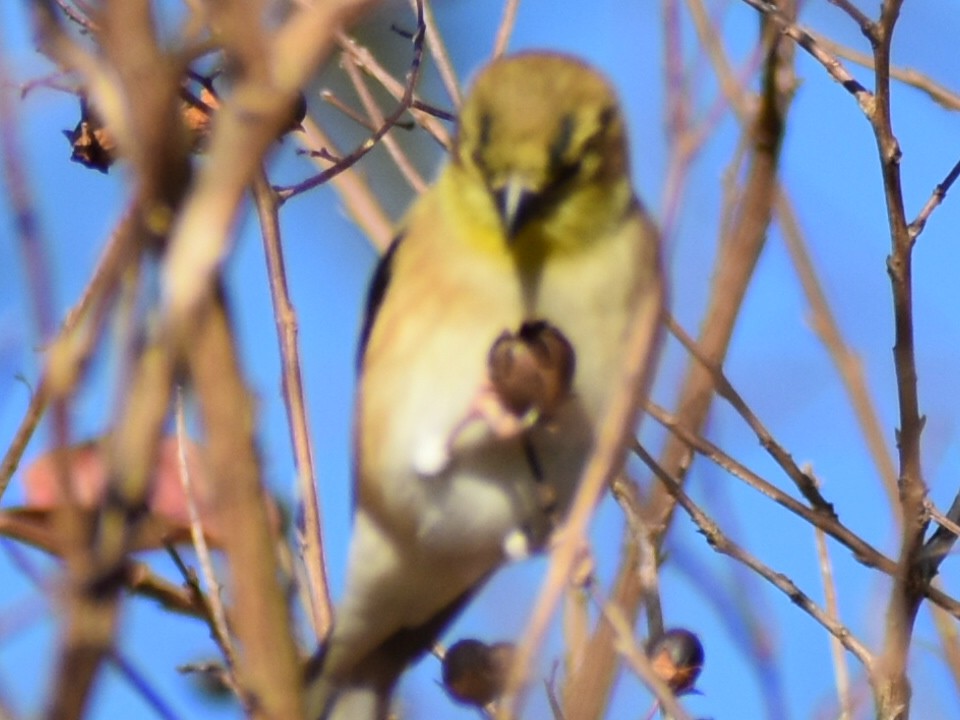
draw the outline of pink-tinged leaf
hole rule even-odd
[[[140,523],[132,541],[132,550],[142,550],[162,547],[165,542],[181,543],[190,541],[190,516],[181,476],[178,442],[174,436],[163,438],[158,448],[157,465],[146,500],[147,513]],[[52,518],[63,499],[56,454],[52,451],[36,459],[23,473],[26,501],[25,507],[0,511],[0,533],[55,553],[56,543]],[[99,507],[105,496],[108,481],[106,441],[98,440],[78,444],[68,450],[69,491],[74,501],[82,508],[93,511]],[[204,465],[201,446],[191,441],[186,441],[184,452],[191,489],[207,542],[214,547],[220,547],[222,538],[220,514],[212,500],[209,481]],[[273,526],[278,536],[280,532],[280,512],[272,498],[265,496]]]

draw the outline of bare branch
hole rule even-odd
[[[925,93],[942,107],[955,111],[960,110],[960,95],[938,83],[928,76],[911,68],[891,66],[889,76]],[[872,55],[858,51],[840,44],[822,35],[808,31],[821,46],[828,52],[851,61],[871,70],[875,67]]]
[[[814,532],[824,590],[825,608],[827,614],[830,618],[839,621],[838,597],[835,579],[824,532],[818,528],[814,528]],[[852,716],[853,705],[850,689],[849,673],[843,651],[842,643],[835,637],[830,637],[832,659],[834,667],[834,674],[840,712],[839,720],[849,720]]]
[[[929,217],[936,208],[942,203],[953,184],[960,175],[960,160],[953,167],[941,183],[936,186],[930,198],[921,210],[917,217],[909,224],[908,231],[914,242],[922,232]]]
[[[849,0],[827,0],[832,4],[836,6],[853,19],[860,27],[861,31],[866,38],[870,41],[872,46],[876,46],[878,42],[877,31],[875,23]]]
[[[233,625],[238,641],[237,674],[256,718],[297,720],[303,717],[302,686],[300,664],[284,593],[280,585],[278,561],[273,550],[275,540],[268,519],[261,483],[261,473],[254,441],[253,403],[241,374],[232,333],[224,306],[213,302],[196,321],[196,328],[184,350],[202,416],[212,499],[223,515],[223,545],[230,565],[229,586],[233,607]]]
[[[800,230],[799,223],[789,199],[781,188],[776,204],[779,224],[808,302],[812,308],[812,327],[826,347],[840,375],[849,396],[882,483],[886,491],[891,508],[896,508],[899,501],[897,485],[897,474],[876,409],[865,380],[861,362],[852,349],[847,345],[820,282]],[[899,519],[899,514],[894,511],[893,516]]]
[[[455,116],[443,113],[422,102],[409,82],[401,82],[395,79],[376,59],[368,49],[360,45],[350,37],[341,33],[336,37],[339,47],[354,57],[361,69],[368,73],[375,79],[397,100],[402,102],[407,93],[411,91],[410,113],[419,125],[431,135],[442,147],[449,149],[452,145],[450,133],[437,119],[454,120]]]
[[[19,464],[21,457],[47,406],[52,390],[59,395],[74,384],[77,370],[86,364],[106,314],[107,299],[112,295],[122,269],[125,265],[124,256],[129,249],[136,210],[132,205],[124,214],[108,241],[85,288],[76,304],[69,310],[61,324],[59,333],[52,343],[49,352],[50,359],[38,385],[32,395],[23,419],[0,464],[0,496],[2,496]],[[90,314],[96,315],[94,321],[86,321]],[[52,379],[53,388],[51,388],[51,371],[59,376]]]
[[[421,14],[418,18],[418,27],[413,39],[414,52],[403,95],[396,109],[382,122],[374,133],[350,153],[319,174],[288,188],[278,189],[278,198],[282,202],[322,184],[354,165],[379,143],[400,119],[411,108],[414,90],[419,79],[422,58],[424,27]]]
[[[724,470],[812,525],[821,529],[850,550],[857,561],[868,567],[876,568],[888,575],[895,576],[897,572],[897,564],[843,524],[831,514],[813,510],[785,493],[738,462],[712,443],[688,430],[676,418],[651,401],[646,404],[647,414],[666,428],[684,443],[716,464]],[[960,619],[960,603],[941,591],[928,585],[924,590],[925,596]]]
[[[310,615],[317,638],[325,638],[332,624],[333,610],[326,577],[326,569],[316,476],[300,366],[297,314],[290,297],[281,243],[277,200],[262,171],[255,180],[253,192],[261,227],[281,357],[284,400],[297,471],[299,499],[303,506],[303,525],[297,527],[301,554],[309,583]]]
[[[353,170],[347,170],[335,176],[331,182],[341,196],[346,212],[380,251],[385,251],[394,235],[394,226],[378,199],[374,195],[363,176]],[[311,151],[311,158],[322,169],[326,169],[330,164],[318,156],[317,151],[323,147],[335,149],[332,141],[312,119],[308,117],[303,122],[303,133],[298,133],[304,146]]]
[[[436,24],[430,0],[423,0],[423,9],[427,46],[436,65],[447,92],[455,107],[459,109],[461,102],[461,93],[456,73],[453,67],[442,35]],[[411,7],[416,11],[418,0],[410,0]]]
[[[814,480],[796,464],[790,455],[774,438],[749,407],[725,376],[720,366],[705,355],[695,342],[679,325],[671,315],[667,319],[667,328],[684,346],[688,352],[700,362],[712,376],[716,392],[732,406],[758,437],[760,443],[776,462],[784,470],[811,505],[819,511],[835,515],[833,506],[823,498]]]
[[[864,665],[868,672],[872,670],[874,659],[866,648],[846,627],[837,621],[815,603],[786,576],[771,569],[745,550],[725,536],[719,528],[686,494],[678,481],[665,472],[652,456],[638,444],[633,448],[638,455],[656,475],[692,519],[714,549],[744,564],[784,593],[795,604],[819,623]]]
[[[236,666],[236,655],[227,623],[226,613],[222,599],[222,589],[214,570],[210,552],[205,537],[201,518],[198,510],[186,456],[186,446],[188,442],[182,388],[178,386],[176,391],[175,408],[177,448],[180,482],[183,489],[189,519],[191,539],[196,552],[207,591],[204,598],[209,607],[212,630],[224,654],[229,672]]]
[[[374,127],[382,127],[387,122],[382,113],[364,82],[363,77],[353,57],[349,55],[344,55],[342,65],[362,102],[371,122]],[[408,184],[418,193],[422,193],[427,187],[426,182],[400,147],[390,133],[382,135],[381,141]]]
[[[206,161],[200,169],[173,229],[167,261],[163,270],[164,299],[171,328],[180,330],[184,319],[212,292],[214,275],[225,253],[235,213],[266,152],[288,120],[290,107],[295,101],[300,88],[333,47],[333,31],[364,7],[366,0],[334,0],[316,4],[291,16],[274,36],[269,52],[271,84],[241,83],[221,107],[215,129],[211,136]]]
[[[874,117],[874,96],[858,81],[854,78],[838,60],[821,46],[810,32],[788,19],[776,5],[766,0],[742,0],[764,14],[775,22],[780,31],[791,38],[814,58],[823,65],[832,78],[844,87],[857,101],[861,109],[870,120]]]
[[[492,57],[496,58],[500,57],[506,53],[510,38],[515,24],[517,11],[519,6],[519,0],[505,0],[502,19],[496,35]]]

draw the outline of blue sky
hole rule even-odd
[[[867,123],[853,99],[801,50],[797,53],[798,84],[783,150],[782,176],[846,340],[859,355],[891,450],[897,415],[890,289],[884,266],[889,244],[875,145]],[[773,228],[748,294],[725,368],[734,385],[796,461],[811,464],[843,520],[879,548],[896,552],[889,507],[836,371],[810,326],[810,314],[778,228]],[[708,653],[698,695],[684,702],[695,717],[725,718],[824,718],[835,697],[827,634],[769,585],[710,549],[682,514],[669,534],[662,590],[667,623],[698,631]],[[344,213],[332,188],[322,187],[285,205],[281,219],[291,290],[299,314],[300,340],[334,593],[342,587],[345,542],[349,529],[350,421],[354,350],[364,289],[377,254]],[[659,218],[668,159],[665,135],[661,3],[532,1],[522,4],[511,48],[553,48],[581,55],[609,74],[621,94],[631,128],[633,172],[639,195]],[[76,300],[125,201],[122,166],[105,176],[72,163],[61,131],[77,123],[77,102],[66,94],[39,90],[20,103],[20,137],[54,282],[49,293],[61,313]],[[960,207],[951,195],[935,212],[915,251],[916,340],[921,410],[925,413],[924,468],[932,501],[945,510],[957,490],[960,339],[960,284],[951,279],[960,265]],[[246,372],[259,402],[259,435],[267,480],[281,496],[291,497],[294,475],[282,401],[274,324],[255,219],[246,211],[226,273]],[[727,113],[692,166],[679,222],[666,241],[674,315],[695,332],[709,293],[727,167],[738,138],[737,124]],[[823,596],[811,528],[700,458],[689,475],[690,492],[736,540],[789,576],[819,603]],[[174,666],[213,655],[207,632],[199,623],[158,614],[149,601],[133,600],[124,608],[122,650],[167,696],[181,717],[238,718],[230,705],[206,705]],[[0,693],[24,716],[38,712],[56,631],[48,613],[35,620],[11,621],[43,599],[0,552]],[[6,446],[25,409],[29,391],[17,376],[35,382],[41,362],[8,205],[0,205],[0,443]],[[904,153],[902,166],[908,218],[913,216],[960,155],[960,119],[911,87],[894,85],[894,125]],[[950,86],[960,75],[955,39],[960,31],[960,11],[949,3],[906,3],[894,45],[894,60]],[[448,634],[496,640],[518,635],[540,582],[543,561],[532,561],[500,573]],[[888,583],[831,542],[842,619],[868,647],[879,648]],[[466,77],[488,57],[500,14],[499,4],[445,1],[434,7],[458,71]],[[913,653],[916,717],[957,717],[958,695],[937,655],[939,647],[928,611],[921,610]],[[732,410],[718,403],[704,433],[733,456],[789,492],[791,486]],[[78,440],[104,432],[116,403],[110,351],[100,353],[73,412],[73,433]],[[0,3],[0,36],[8,73],[17,83],[51,69],[31,46],[22,2]],[[439,667],[429,658],[405,679],[401,692],[412,717],[476,717],[452,707],[436,686]],[[152,717],[151,712],[111,669],[98,686],[90,718]],[[754,46],[758,18],[744,3],[720,3],[724,44],[741,61]],[[606,501],[594,522],[599,576],[608,581],[616,567],[623,520],[618,508]],[[848,18],[827,3],[805,3],[803,22],[838,41],[865,50],[867,44]],[[363,168],[396,217],[413,195],[376,153]],[[698,72],[695,112],[703,112],[716,97],[716,82],[685,21],[685,61]],[[664,356],[654,395],[659,403],[671,408],[687,359],[673,343]],[[650,699],[637,680],[623,676],[610,717],[641,717]],[[276,184],[292,183],[311,171],[289,140],[278,150],[269,175]],[[756,622],[770,655],[758,673],[745,652],[750,624]],[[371,20],[367,32],[384,35],[390,19],[413,24],[403,4]],[[945,589],[958,593],[956,562],[949,557],[941,569]],[[50,435],[44,427],[29,447],[26,462],[47,449]],[[407,44],[392,38],[394,68],[405,67]],[[424,95],[444,105],[442,91],[428,71]],[[535,689],[528,717],[546,717],[543,694]],[[648,420],[642,434],[655,450],[664,435]],[[429,178],[440,157],[428,151],[416,159]],[[561,645],[554,637],[540,664],[545,674]],[[848,65],[864,85],[871,86],[869,71]],[[855,686],[865,693],[862,674],[850,659]],[[169,577],[176,577],[162,556],[151,558]],[[15,481],[3,504],[16,503],[20,491]],[[340,126],[343,143],[359,136]],[[313,96],[310,107],[330,117]],[[53,565],[31,556],[49,574]]]

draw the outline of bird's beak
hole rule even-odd
[[[522,227],[531,216],[537,197],[537,193],[529,188],[522,179],[516,176],[511,176],[503,187],[494,192],[495,199],[503,227],[508,240],[512,242]]]

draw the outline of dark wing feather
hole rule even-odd
[[[387,250],[380,259],[372,277],[367,293],[364,316],[359,339],[357,357],[357,365],[358,369],[362,368],[366,348],[379,310],[386,295],[392,274],[392,263],[397,249],[403,239],[403,235],[398,235],[391,243]]]
[[[338,691],[350,686],[367,687],[374,689],[381,703],[380,713],[385,717],[393,689],[403,669],[415,661],[432,647],[445,629],[486,582],[488,575],[437,612],[422,625],[410,628],[401,628],[362,658],[345,677],[336,679],[336,687],[323,689],[330,694],[318,696],[324,709],[320,717],[325,718]],[[326,646],[321,646],[308,661],[304,673],[304,679],[309,689],[319,687],[314,684],[323,675]]]

